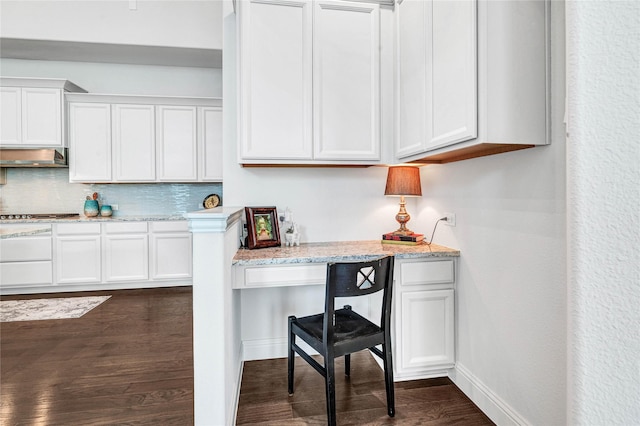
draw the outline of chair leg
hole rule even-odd
[[[336,426],[336,416],[335,393],[335,376],[334,359],[332,355],[327,354],[325,358],[325,365],[326,375],[325,379],[326,387],[326,394],[327,416],[327,424],[330,426]]]
[[[297,318],[294,316],[289,316],[288,319],[288,357],[288,392],[290,396],[294,394],[294,372],[295,354],[293,349],[293,345],[295,342],[295,335],[292,331],[292,322]]]
[[[345,357],[345,375],[348,377],[350,377],[350,358],[351,360],[350,354],[346,354]]]
[[[385,377],[385,383],[387,399],[388,413],[389,417],[395,417],[395,397],[394,392],[393,369],[391,349],[387,344],[383,344],[383,351],[384,357],[383,362]]]

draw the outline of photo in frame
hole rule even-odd
[[[277,213],[276,207],[245,207],[246,220],[247,224],[247,248],[250,249],[281,246]]]

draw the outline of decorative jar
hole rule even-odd
[[[100,211],[98,201],[96,200],[85,200],[84,207],[84,215],[88,217],[97,217]]]
[[[111,205],[102,205],[100,209],[100,215],[104,217],[111,217],[113,213]]]

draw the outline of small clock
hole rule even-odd
[[[206,197],[205,198],[203,202],[203,206],[205,209],[209,209],[214,208],[220,205],[220,199],[219,195],[215,194],[211,194]]]

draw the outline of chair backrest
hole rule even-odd
[[[334,263],[329,263],[327,269],[325,312],[325,335],[329,331],[327,326],[331,327],[331,321],[327,321],[334,316],[336,297],[351,297],[368,295],[383,290],[382,310],[380,327],[385,330],[390,324],[391,299],[392,293],[394,262],[394,256],[385,256],[371,261]]]

